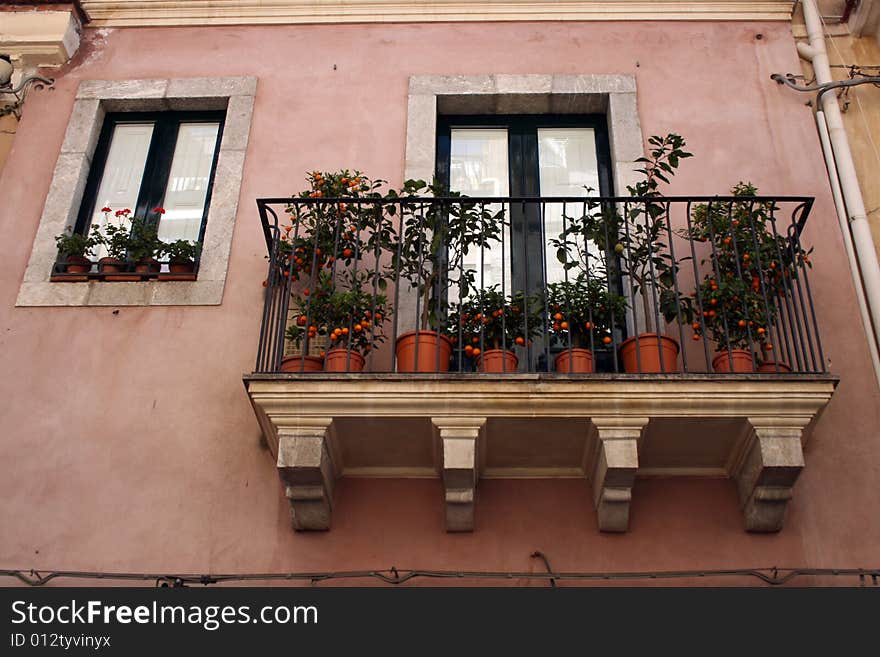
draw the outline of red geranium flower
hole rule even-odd
[[[112,209],[109,207],[103,207],[101,210],[101,212],[110,212]]]
[[[154,209],[153,207],[153,212],[161,214],[165,214],[165,209],[161,207],[155,207]]]

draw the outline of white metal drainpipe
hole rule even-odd
[[[832,191],[835,192],[834,177],[839,179],[839,187],[848,215],[856,261],[851,259],[850,264],[860,303],[863,309],[862,317],[869,344],[876,377],[880,385],[880,360],[877,355],[880,336],[880,268],[846,132],[844,127],[836,94],[830,92],[822,95],[822,111],[817,113],[820,137],[823,137],[823,127],[827,129],[828,140],[822,139],[823,151],[830,146],[831,152],[826,152],[826,162],[832,182]],[[802,0],[803,9],[809,44],[799,43],[798,50],[801,56],[812,63],[817,84],[825,84],[833,81],[825,44],[824,30],[815,0]],[[850,237],[845,225],[842,225],[844,241],[848,242]],[[864,291],[864,296],[867,302],[867,310],[863,307],[861,287]],[[847,248],[848,254],[852,252],[852,248]]]

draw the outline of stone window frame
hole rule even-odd
[[[222,300],[256,93],[257,78],[243,77],[120,80],[85,80],[80,83],[60,153],[58,157],[29,260],[16,302],[16,306],[106,306],[219,305]],[[94,152],[107,112],[222,110],[226,111],[203,242],[198,276],[196,281],[90,282],[49,282],[57,253],[54,237],[76,222]]]
[[[617,195],[625,195],[626,186],[638,180],[636,160],[643,156],[643,143],[637,105],[636,79],[630,75],[608,75],[497,74],[469,76],[419,75],[409,77],[409,87],[406,144],[405,178],[430,180],[434,174],[436,163],[436,131],[438,114],[579,114],[602,113],[607,114],[614,188]]]
[[[638,159],[644,155],[642,135],[638,112],[636,80],[632,75],[607,74],[560,75],[556,74],[488,74],[471,76],[459,75],[414,75],[409,78],[405,165],[405,179],[432,180],[436,169],[437,114],[499,115],[508,114],[585,114],[598,113],[607,115],[614,193],[625,197],[626,187],[640,180]],[[416,296],[408,292],[400,294],[397,316],[399,321],[415,316]]]

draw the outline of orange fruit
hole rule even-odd
[[[475,357],[480,355],[481,351],[479,348],[474,348],[473,351],[473,356],[475,356]]]
[[[361,324],[355,324],[354,327],[353,326],[355,332],[360,332],[364,329],[363,328]]]
[[[343,256],[346,258],[350,258],[351,257],[353,252],[350,248],[346,248],[343,252]]]
[[[765,351],[769,351],[773,349],[773,345],[770,343],[765,343],[763,347]]]
[[[564,321],[562,322],[561,322],[560,326],[562,330],[568,330],[569,326],[568,322]]]
[[[739,320],[738,325],[740,327],[746,327],[747,324],[745,320]]]
[[[515,340],[516,344],[520,346],[523,346],[525,342],[524,338],[522,337],[517,337]]]
[[[556,321],[560,321],[563,319],[563,315],[561,313],[557,312],[556,314],[555,312],[554,318]]]
[[[757,334],[759,335],[763,335],[765,333],[765,329],[763,327],[759,327],[757,330]]]
[[[585,323],[585,327],[587,330],[591,330],[593,328],[593,324],[589,321]]]
[[[612,338],[609,336],[604,336],[602,340],[605,345],[609,344],[612,342]]]
[[[701,339],[701,335],[697,333],[694,333],[692,337],[693,340],[696,341]]]

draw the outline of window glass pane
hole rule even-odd
[[[451,129],[450,190],[470,196],[509,196],[508,136],[506,128],[494,129]],[[510,239],[509,228],[505,228],[504,243],[505,254],[503,259],[500,243],[486,250],[472,250],[465,258],[464,267],[476,271],[476,285],[482,287],[501,284],[503,269],[505,291],[510,294]],[[498,211],[503,207],[499,204],[486,207],[493,213]],[[457,301],[457,290],[450,290],[450,301]]]
[[[90,226],[102,227],[104,220],[103,207],[109,207],[114,211],[127,208],[134,211],[137,201],[153,131],[154,123],[139,123],[135,124],[118,124],[114,128],[102,177],[99,187]],[[102,246],[97,255],[102,258],[107,253]]]
[[[595,131],[591,128],[538,128],[540,192],[542,197],[561,196],[599,196],[599,181]],[[580,216],[584,209],[583,204],[554,204],[546,204],[545,215],[545,253],[548,282],[564,280],[564,271],[550,242],[563,231],[563,208],[569,216]],[[591,254],[597,255],[595,247],[591,245]]]
[[[181,123],[179,129],[169,177],[164,197],[163,206],[166,212],[160,219],[159,228],[159,237],[164,241],[173,241],[179,239],[197,241],[199,237],[211,170],[219,127],[219,123]]]

